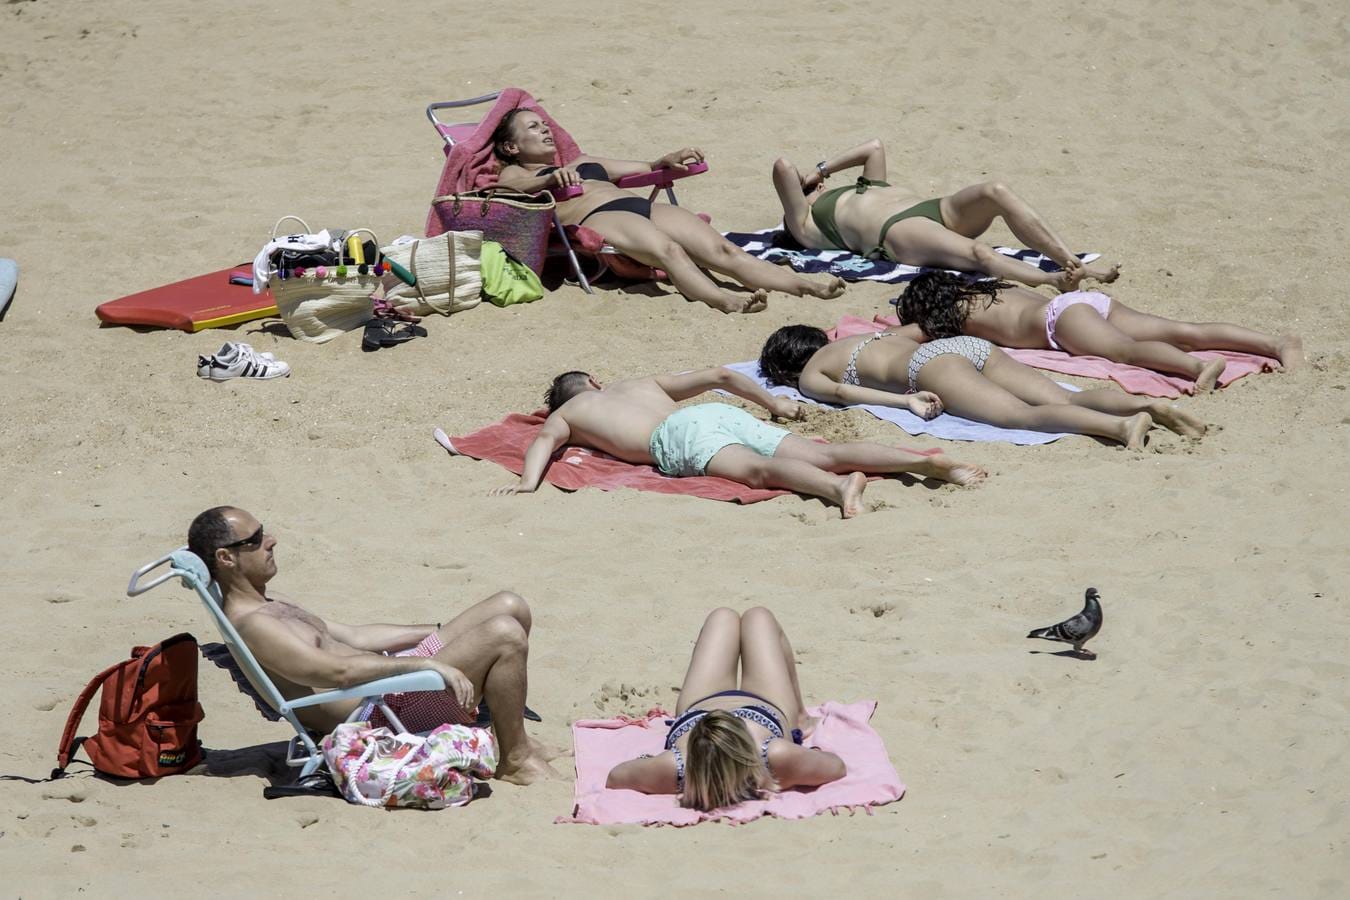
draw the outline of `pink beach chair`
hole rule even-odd
[[[592,229],[576,226],[563,226],[555,213],[553,217],[555,240],[551,253],[565,255],[578,282],[587,293],[594,293],[589,282],[611,268],[619,276],[640,279],[653,277],[654,270],[621,254]],[[447,158],[457,144],[468,139],[480,125],[479,121],[449,123],[440,121],[436,115],[437,110],[463,108],[497,102],[503,92],[497,91],[474,98],[433,103],[426,108],[426,115],[443,141],[443,150]],[[651,187],[650,200],[654,200],[663,189],[671,205],[679,205],[674,190],[674,182],[679,179],[704,173],[708,168],[706,163],[697,163],[682,171],[666,169],[622,177],[615,182],[618,187],[627,189]],[[574,241],[584,252],[597,260],[600,268],[588,279],[582,268],[574,247]],[[568,200],[585,192],[581,185],[550,190],[556,200]]]

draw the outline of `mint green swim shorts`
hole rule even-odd
[[[670,415],[654,431],[650,440],[650,452],[659,470],[664,474],[675,477],[704,475],[708,464],[719,451],[732,444],[743,445],[763,456],[771,457],[789,431],[762,422],[740,408],[720,403],[706,403],[683,408]]]

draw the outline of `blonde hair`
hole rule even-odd
[[[679,801],[682,807],[707,811],[762,797],[763,791],[775,789],[772,778],[761,761],[758,749],[744,723],[727,711],[713,710],[703,716],[689,732],[684,788]]]

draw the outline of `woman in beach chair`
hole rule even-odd
[[[579,196],[557,202],[557,213],[563,225],[585,225],[599,234],[620,252],[647,265],[665,270],[676,289],[688,299],[701,301],[723,312],[758,312],[767,306],[767,290],[831,299],[844,291],[843,280],[815,281],[756,258],[733,245],[699,217],[677,206],[655,203],[618,188],[612,182],[622,177],[666,167],[682,170],[704,158],[700,150],[691,147],[672,152],[651,163],[616,160],[583,155],[564,167],[554,167],[555,147],[552,132],[543,117],[532,109],[518,108],[504,116],[492,138],[494,153],[503,165],[497,177],[500,185],[528,193],[583,184],[586,190]],[[701,270],[707,268],[735,279],[754,291],[748,296],[726,290]]]
[[[948,196],[927,199],[885,181],[887,172],[884,145],[876,138],[819,164],[804,177],[790,161],[781,157],[774,163],[773,182],[783,208],[785,229],[804,246],[817,249],[836,249],[913,266],[931,266],[983,273],[1033,286],[1048,284],[1062,291],[1074,290],[1085,277],[1108,283],[1117,279],[1118,267],[1087,266],[1071,253],[1063,241],[1028,204],[1001,182],[987,182],[967,187]],[[1017,239],[1061,265],[1061,272],[1048,273],[1033,264],[1010,258],[973,239],[987,231],[995,217],[1002,217]],[[860,166],[864,172],[853,182],[827,190],[824,183],[831,175]]]
[[[831,341],[822,329],[804,325],[788,325],[775,331],[766,341],[759,360],[760,374],[772,384],[792,385],[809,398],[832,404],[869,404],[909,410],[927,420],[945,410],[968,419],[1010,429],[1087,434],[1118,442],[1130,449],[1142,449],[1145,434],[1156,423],[1187,437],[1199,437],[1206,431],[1203,422],[1166,400],[1133,396],[1109,389],[1070,391],[1015,360],[986,340],[963,335],[920,344],[913,338],[922,336],[914,325]]]
[[[801,743],[817,722],[806,717],[791,644],[771,611],[758,606],[740,614],[728,608],[715,609],[707,616],[697,639],[666,740],[664,753],[624,762],[609,772],[606,788],[635,790],[651,794],[680,794],[680,806],[707,811],[758,798],[767,792],[798,786],[815,786],[838,780],[846,774],[844,761],[834,753],[804,748]]]
[[[929,340],[966,335],[985,339],[1006,347],[1062,350],[1073,355],[1088,355],[1194,379],[1198,391],[1212,390],[1225,367],[1224,359],[1206,360],[1190,355],[1191,350],[1229,350],[1277,358],[1286,371],[1302,361],[1302,342],[1297,336],[1276,337],[1231,324],[1181,322],[1139,312],[1100,292],[1076,291],[1049,298],[1037,292],[1001,281],[973,281],[945,272],[925,272],[910,282],[896,304],[901,323],[917,325]]]

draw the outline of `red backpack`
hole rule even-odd
[[[52,778],[61,777],[81,743],[97,772],[121,778],[146,778],[181,773],[200,763],[202,755],[196,727],[205,715],[197,698],[198,645],[194,636],[183,632],[150,647],[140,646],[132,649],[132,658],[112,666],[95,677],[79,695],[69,716],[58,750],[58,767],[52,771]],[[102,686],[97,734],[88,738],[74,737],[94,691]]]

